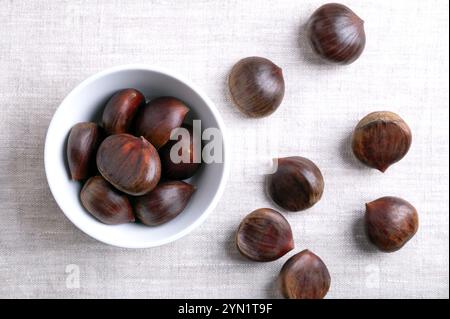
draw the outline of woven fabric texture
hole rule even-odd
[[[0,0],[0,297],[49,298],[177,298],[256,298],[277,297],[275,279],[284,261],[295,252],[308,248],[323,258],[332,276],[332,283],[328,298],[449,298],[449,29],[448,2],[443,0],[345,1],[365,22],[367,45],[361,59],[349,66],[327,66],[320,63],[309,48],[305,36],[304,25],[310,14],[324,2],[312,0],[250,1],[169,0],[97,1],[28,1]],[[88,237],[67,220],[53,199],[46,181],[43,159],[45,134],[53,113],[61,101],[77,84],[88,76],[109,67],[129,63],[143,63],[166,68],[183,75],[199,85],[216,104],[229,131],[231,171],[223,197],[206,222],[182,240],[158,248],[130,250],[107,246]],[[280,260],[269,263],[255,263],[241,258],[235,247],[234,234],[241,219],[255,208],[274,206],[263,193],[264,179],[260,169],[270,157],[300,155],[312,159],[321,168],[326,184],[323,200],[306,212],[285,214],[294,230],[296,249]],[[283,69],[287,92],[281,107],[271,117],[259,120],[246,119],[232,104],[227,92],[226,78],[231,66],[241,58],[254,55],[268,57]],[[349,147],[349,137],[359,118],[375,110],[390,110],[402,115],[413,131],[413,144],[407,156],[384,174],[365,168],[355,160]],[[401,250],[392,254],[376,252],[367,241],[361,221],[364,211],[364,203],[386,195],[400,196],[415,205],[420,215],[420,228],[416,236]]]

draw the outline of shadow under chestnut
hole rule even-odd
[[[258,271],[257,266],[262,266],[268,264],[263,262],[258,262],[252,261],[243,256],[239,251],[236,245],[236,230],[232,229],[229,232],[225,242],[225,250],[228,257],[234,262],[241,264],[251,264],[255,267],[255,271]],[[279,270],[277,270],[274,275],[267,279],[267,282],[264,286],[265,297],[271,299],[278,299],[282,298],[279,288],[279,284],[278,279]],[[282,261],[281,263],[277,269],[281,269]]]
[[[316,70],[338,70],[339,66],[326,61],[314,52],[309,41],[308,36],[307,23],[300,25],[297,32],[298,36],[297,41],[300,49],[301,55],[300,57],[306,64],[316,66]]]
[[[222,90],[224,101],[225,107],[230,108],[230,113],[234,116],[239,119],[249,119],[250,117],[241,112],[235,104],[231,95],[229,87],[229,73],[231,70],[233,66],[230,66],[228,70],[222,75],[223,81]]]
[[[367,236],[365,226],[364,216],[364,212],[359,210],[355,212],[355,215],[361,215],[354,220],[352,227],[352,233],[355,245],[361,252],[368,253],[378,253],[377,249],[371,244]]]
[[[311,47],[309,43],[308,36],[307,27],[307,23],[305,23],[300,25],[298,29],[298,44],[300,48],[301,56],[302,59],[309,64],[312,64],[318,66],[323,66],[324,64],[323,60],[318,56],[315,54]]]
[[[235,262],[242,263],[253,263],[249,259],[245,258],[239,251],[236,244],[236,235],[237,225],[235,229],[230,230],[226,238],[225,245],[225,250],[228,257]]]
[[[363,164],[354,156],[352,148],[352,133],[348,133],[345,137],[340,143],[339,148],[339,153],[342,159],[344,164],[349,167],[367,171],[371,170],[371,169]]]
[[[279,274],[277,271],[276,275],[268,279],[268,281],[265,287],[265,297],[268,299],[283,299],[283,297],[280,291],[279,284],[279,280],[278,276]]]

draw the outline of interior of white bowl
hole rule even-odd
[[[224,128],[220,116],[212,103],[207,97],[191,84],[166,72],[143,66],[125,66],[104,71],[89,78],[76,87],[64,100],[55,113],[48,130],[45,145],[45,165],[48,182],[55,199],[64,213],[76,226],[89,235],[105,243],[121,247],[138,248],[157,246],[173,241],[185,235],[202,222],[218,201],[224,186],[226,175],[226,152]],[[70,180],[66,161],[65,148],[68,134],[72,126],[79,122],[97,120],[101,114],[105,102],[118,90],[125,88],[135,88],[143,92],[147,99],[159,96],[174,96],[184,101],[190,108],[190,118],[201,120],[202,129],[210,127],[218,128],[222,132],[223,140],[223,163],[203,164],[201,170],[189,181],[198,188],[184,211],[173,220],[160,226],[154,227],[149,227],[136,223],[113,226],[103,224],[92,217],[83,207],[79,199],[81,183]]]

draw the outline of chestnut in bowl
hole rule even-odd
[[[161,160],[162,172],[163,177],[172,180],[182,180],[187,179],[193,176],[201,166],[201,154],[197,154],[194,149],[194,135],[192,126],[188,124],[185,124],[181,127],[187,129],[190,138],[184,138],[180,135],[177,140],[170,140],[159,152]],[[181,157],[181,161],[177,163],[172,159],[171,152],[173,147],[177,147],[175,151],[179,150],[177,155]],[[188,161],[183,161],[185,156]],[[184,154],[183,152],[188,152],[188,154]]]
[[[308,250],[303,250],[287,260],[280,271],[279,280],[281,291],[284,297],[290,299],[323,299],[328,292],[331,284],[331,277],[327,267],[320,257]]]
[[[95,176],[87,180],[82,189],[80,194],[80,198],[83,205],[95,218],[108,225],[116,225],[135,221],[135,219],[131,205],[127,196],[116,189],[101,176]]]
[[[145,137],[157,150],[169,141],[172,130],[181,126],[185,117],[189,110],[189,108],[181,101],[173,97],[160,97],[151,101],[141,108],[136,116],[134,123],[134,135]]]
[[[95,156],[99,145],[103,138],[103,133],[101,128],[97,124],[90,122],[84,122],[75,124],[72,128],[69,135],[67,145],[67,156],[69,169],[71,177],[74,180],[80,181],[88,178],[95,173],[96,166],[95,165]]]
[[[118,134],[110,136],[103,141],[97,152],[97,167],[102,176],[116,188],[130,195],[136,196],[146,194],[156,187],[160,179],[161,173],[161,164],[159,156],[155,148],[143,137],[138,138],[128,134]]]
[[[195,190],[193,185],[180,181],[170,181],[161,183],[148,194],[134,198],[134,205],[135,214],[142,223],[148,226],[157,226],[167,222],[173,219],[181,213],[187,205]]]
[[[102,126],[108,134],[117,134],[129,132],[130,127],[135,115],[139,108],[145,104],[145,97],[141,92],[135,89],[129,88],[117,92],[110,98],[105,107],[102,116]]]

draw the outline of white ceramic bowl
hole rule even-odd
[[[142,65],[127,65],[112,68],[94,75],[79,84],[63,101],[56,111],[48,128],[45,144],[45,167],[48,183],[55,200],[68,219],[84,232],[99,241],[116,246],[130,248],[141,248],[157,246],[179,239],[201,224],[216,205],[222,193],[227,175],[227,161],[226,136],[224,126],[220,115],[211,101],[196,87],[188,81],[166,71]],[[81,189],[81,183],[70,180],[66,158],[66,140],[71,127],[78,122],[98,120],[105,104],[112,94],[123,88],[135,88],[143,92],[147,99],[159,96],[174,96],[184,101],[191,109],[190,113],[192,118],[201,119],[202,129],[213,127],[217,128],[222,132],[223,142],[223,163],[203,164],[201,170],[189,181],[198,187],[184,211],[172,221],[156,227],[148,227],[135,223],[113,226],[103,224],[92,217],[83,207],[79,199],[79,193]]]

